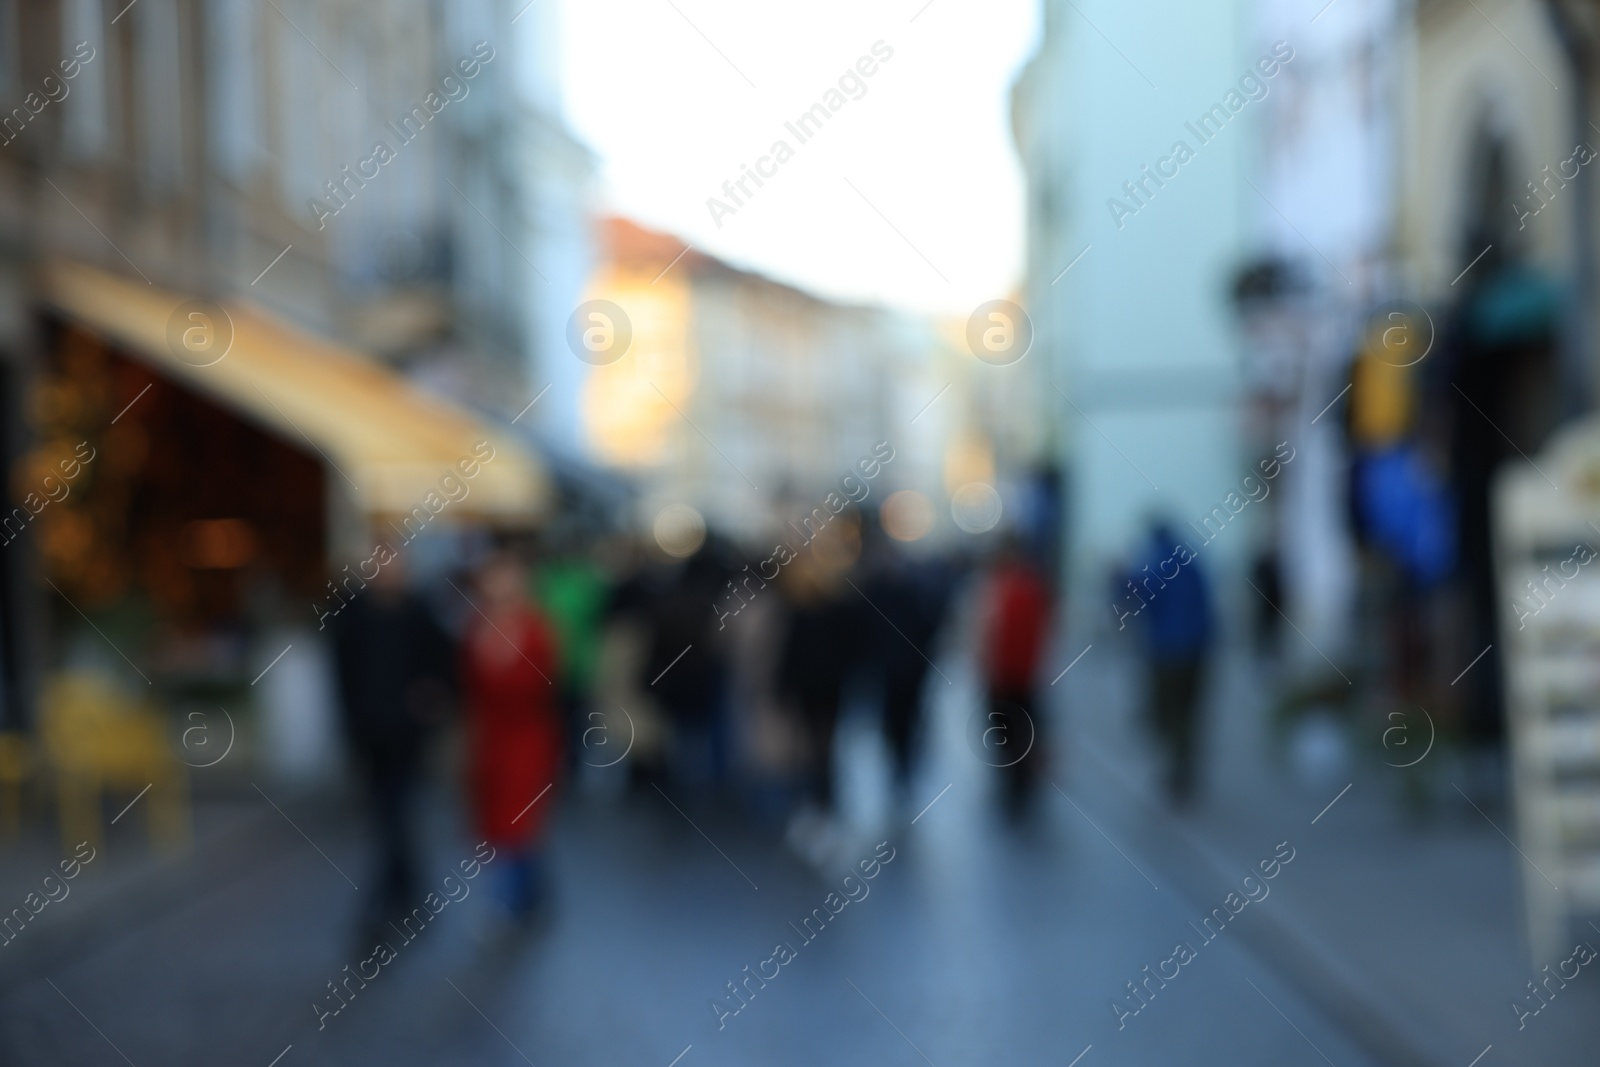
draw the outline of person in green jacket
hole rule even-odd
[[[550,556],[532,576],[533,598],[556,632],[562,684],[561,703],[566,716],[570,751],[574,759],[582,759],[587,742],[595,672],[611,581],[605,570],[589,557],[579,552]]]

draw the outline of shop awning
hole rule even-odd
[[[290,444],[313,447],[332,468],[328,476],[345,481],[359,506],[371,516],[410,513],[460,460],[473,458],[477,443],[488,442],[495,452],[470,483],[470,494],[444,511],[449,517],[524,522],[537,518],[547,505],[549,480],[543,465],[519,441],[449,402],[423,393],[390,370],[335,343],[306,333],[248,302],[221,301],[233,327],[233,341],[223,358],[202,367],[169,337],[169,323],[188,298],[75,262],[55,261],[42,270],[43,298],[65,315],[122,346],[158,372],[271,429]]]

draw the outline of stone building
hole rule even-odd
[[[371,543],[421,507],[440,532],[468,520],[527,525],[547,506],[548,477],[516,416],[533,396],[551,309],[530,294],[578,252],[548,239],[580,205],[588,159],[561,126],[543,82],[528,73],[551,49],[546,20],[501,2],[245,0],[0,0],[0,391],[11,496],[31,517],[0,556],[0,723],[25,722],[40,670],[54,670],[95,645],[80,623],[90,620],[111,644],[88,658],[182,686],[202,673],[223,685],[246,675],[264,628],[307,625],[327,574],[370,555]],[[62,448],[81,440],[97,455],[67,496],[35,512],[28,500]],[[481,441],[494,451],[464,495],[436,508],[439,481]],[[414,554],[424,568],[448,553],[447,538]]]

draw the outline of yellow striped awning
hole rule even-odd
[[[190,298],[75,262],[57,260],[42,267],[42,299],[69,318],[115,342],[157,372],[270,429],[292,445],[311,444],[351,487],[357,504],[370,516],[411,512],[459,460],[472,458],[478,442],[488,442],[495,454],[472,481],[469,496],[447,508],[448,516],[520,523],[536,520],[548,506],[550,480],[544,465],[521,442],[460,407],[416,388],[391,370],[339,344],[307,333],[248,301],[218,301],[232,323],[232,344],[215,363],[187,352],[172,337],[181,334]]]

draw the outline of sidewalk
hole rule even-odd
[[[1520,857],[1502,835],[1462,799],[1444,806],[1425,824],[1405,814],[1399,801],[1400,775],[1417,772],[1386,767],[1372,752],[1357,750],[1343,779],[1314,789],[1294,783],[1265,738],[1268,693],[1241,654],[1225,657],[1210,684],[1203,797],[1194,810],[1176,817],[1161,804],[1152,749],[1141,728],[1138,662],[1125,649],[1104,641],[1063,680],[1056,701],[1065,750],[1057,767],[1107,834],[1151,860],[1176,890],[1194,900],[1196,923],[1280,842],[1289,841],[1297,861],[1235,928],[1242,940],[1386,1063],[1464,1067],[1492,1045],[1482,1065],[1559,1063],[1600,1037],[1600,978],[1581,973],[1521,1030],[1511,1004],[1525,996],[1531,978],[1522,932]],[[1498,826],[1510,832],[1510,817],[1488,810]]]
[[[48,891],[60,898],[44,905],[10,940],[0,944],[0,995],[37,978],[45,967],[62,967],[96,951],[110,937],[182,909],[200,896],[258,876],[295,844],[277,831],[285,818],[264,801],[246,780],[199,784],[206,788],[193,797],[191,808],[192,840],[182,851],[164,851],[151,845],[142,798],[118,815],[123,803],[110,803],[102,827],[103,839],[72,880],[62,879],[59,863],[74,856],[71,847],[64,850],[52,808],[30,812],[18,838],[0,840],[0,918],[25,905],[30,893],[36,901],[47,896],[44,878],[54,875]],[[295,801],[287,794],[274,799],[293,808]]]

